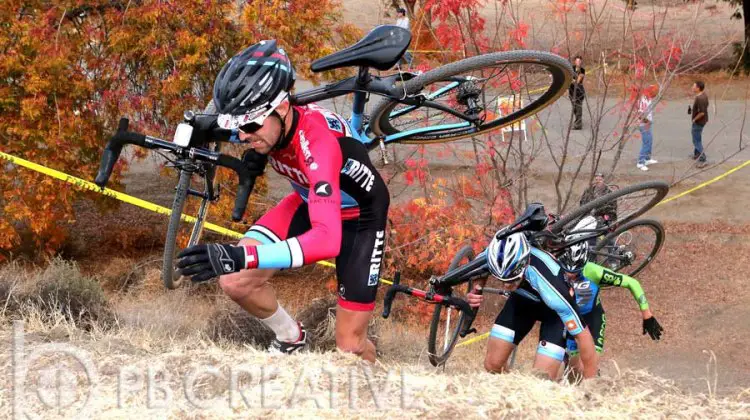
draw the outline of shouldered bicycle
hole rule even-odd
[[[380,147],[385,161],[385,146],[392,143],[424,144],[451,141],[481,134],[507,126],[535,114],[559,98],[572,79],[573,71],[568,61],[554,54],[537,51],[513,51],[490,53],[463,59],[420,74],[400,71],[384,76],[372,74],[371,69],[382,71],[394,68],[412,41],[409,30],[387,25],[375,28],[356,44],[315,61],[311,70],[319,72],[345,67],[358,67],[357,75],[311,90],[294,94],[290,99],[294,105],[303,105],[353,93],[351,116],[348,122],[355,138],[371,150]],[[181,221],[187,197],[193,196],[202,200],[187,246],[198,244],[205,222],[209,203],[218,199],[220,191],[214,180],[217,165],[226,167],[237,173],[239,182],[232,219],[238,221],[242,219],[255,178],[262,169],[252,167],[244,160],[220,153],[221,142],[238,143],[237,132],[219,129],[215,123],[215,109],[211,102],[201,115],[186,111],[184,122],[179,125],[172,141],[128,131],[128,119],[122,119],[115,134],[107,143],[95,181],[101,188],[105,186],[124,145],[129,144],[167,152],[171,155],[170,163],[179,173],[165,244],[162,277],[166,288],[176,288],[181,280],[174,267],[178,232],[186,227]],[[370,94],[382,96],[368,114],[365,110]],[[501,98],[510,98],[510,103],[523,104],[515,109],[500,109]],[[193,175],[203,180],[191,189]]]

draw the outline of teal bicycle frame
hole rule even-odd
[[[360,68],[359,75],[328,85],[301,93],[292,97],[293,104],[303,105],[353,93],[353,100],[351,116],[348,121],[354,137],[369,149],[399,141],[416,134],[435,132],[468,127],[472,125],[474,118],[435,102],[433,100],[460,86],[460,81],[454,81],[427,95],[420,94],[407,96],[404,91],[396,87],[396,82],[407,80],[415,76],[410,73],[401,73],[383,77],[370,75],[366,68]],[[405,114],[425,104],[434,109],[448,113],[465,120],[458,123],[444,124],[407,130],[391,135],[380,137],[370,137],[371,132],[364,122],[365,107],[369,93],[385,96],[407,105],[409,105],[391,114],[391,118]]]

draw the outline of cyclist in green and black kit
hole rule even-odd
[[[598,357],[603,351],[605,335],[606,319],[599,292],[601,285],[615,286],[629,289],[633,297],[639,305],[643,319],[643,334],[648,334],[654,340],[659,340],[662,334],[663,329],[652,314],[648,302],[639,282],[635,278],[612,271],[606,268],[588,261],[588,242],[583,242],[568,248],[559,260],[565,271],[566,278],[574,288],[576,301],[580,313],[588,326],[593,337],[597,355],[596,363],[598,363]],[[567,343],[567,351],[570,358],[569,365],[577,372],[581,372],[581,365],[575,340],[568,338]],[[573,231],[592,229],[596,227],[596,221],[593,217],[589,216],[580,221],[576,226]],[[568,236],[566,240],[573,240],[580,236],[573,234]]]

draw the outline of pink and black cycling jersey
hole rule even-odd
[[[294,117],[291,129],[280,146],[269,154],[269,162],[276,172],[289,179],[294,191],[253,225],[245,236],[259,240],[262,244],[257,246],[257,268],[285,268],[298,267],[338,256],[342,242],[342,221],[356,221],[362,227],[373,226],[382,231],[385,223],[389,197],[384,183],[370,162],[363,145],[351,137],[351,131],[346,121],[336,114],[315,105],[293,106]],[[288,237],[286,230],[294,214],[301,205],[306,205],[310,229],[296,236]]]

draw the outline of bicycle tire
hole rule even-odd
[[[434,69],[405,82],[404,87],[405,93],[409,95],[417,94],[427,86],[433,83],[446,81],[450,77],[469,71],[504,65],[526,63],[546,66],[552,76],[552,82],[549,87],[544,93],[524,107],[479,128],[475,127],[467,127],[469,131],[443,134],[415,134],[393,142],[412,144],[425,144],[452,141],[508,126],[524,119],[540,111],[554,102],[563,95],[572,80],[573,74],[572,66],[566,59],[550,53],[539,51],[520,50],[518,51],[500,52],[471,57]],[[390,114],[394,107],[401,103],[397,99],[384,98],[374,107],[370,117],[372,131],[377,135],[387,136],[399,133],[390,123]]]
[[[665,239],[665,231],[661,223],[652,219],[641,219],[632,221],[621,226],[619,228],[605,236],[602,240],[598,242],[594,250],[595,252],[599,252],[610,243],[624,233],[636,227],[643,226],[647,226],[655,232],[656,240],[652,249],[648,253],[643,261],[631,268],[629,264],[627,267],[615,267],[611,270],[630,276],[635,276],[651,263],[661,250]],[[628,271],[623,269],[628,267]]]
[[[192,175],[190,171],[182,170],[181,169],[176,189],[169,222],[168,226],[163,259],[162,274],[162,278],[164,285],[167,289],[175,289],[180,286],[182,278],[179,273],[175,269],[175,256],[177,236],[179,231],[182,214],[186,203],[187,193]]]
[[[434,310],[432,319],[430,325],[430,329],[428,339],[428,357],[431,364],[436,367],[444,365],[455,347],[462,326],[466,317],[461,311],[458,321],[452,329],[450,327],[450,321],[448,321],[448,326],[444,332],[448,334],[449,339],[444,343],[442,351],[437,349],[438,334],[440,329],[441,319],[444,311],[450,317],[451,308],[436,304]],[[459,266],[462,261],[466,258],[473,260],[475,255],[473,249],[469,244],[460,249],[451,261],[448,270],[449,271]],[[471,291],[473,283],[470,279],[467,283],[466,292]]]
[[[582,206],[577,208],[572,212],[562,217],[550,227],[552,233],[559,234],[563,232],[567,226],[573,226],[583,217],[587,215],[597,208],[628,195],[651,189],[654,190],[654,196],[644,205],[635,210],[632,210],[624,216],[618,213],[617,219],[611,222],[610,227],[615,229],[619,226],[636,218],[652,208],[666,196],[669,190],[669,184],[662,181],[651,181],[643,183],[624,187],[589,202]]]
[[[166,236],[162,269],[162,279],[164,284],[167,289],[177,289],[182,283],[182,277],[175,268],[175,262],[177,238],[180,229],[181,215],[184,210],[187,198],[192,172],[181,170],[179,176]],[[197,221],[193,227],[188,245],[191,246],[197,244],[202,234],[205,222],[206,198],[203,198],[200,208],[204,216]],[[206,106],[203,111],[204,114],[211,114],[216,112],[215,104],[212,99]]]

